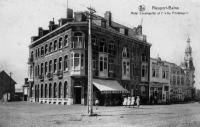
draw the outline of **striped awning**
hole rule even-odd
[[[93,79],[93,83],[101,93],[129,93],[129,91],[124,88],[115,80],[109,80],[97,79]]]

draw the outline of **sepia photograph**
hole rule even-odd
[[[87,0],[0,0],[0,127],[200,127],[200,34],[200,1],[196,0]]]

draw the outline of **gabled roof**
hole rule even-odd
[[[10,76],[3,70],[4,71],[0,71],[0,81],[3,80],[9,80],[10,78]],[[16,84],[16,83],[11,77],[11,82],[12,84]]]

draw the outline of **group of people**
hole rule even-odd
[[[126,107],[134,107],[135,103],[139,109],[140,103],[140,97],[138,96],[135,98],[133,95],[132,97],[128,96],[129,97],[124,97],[123,106]]]

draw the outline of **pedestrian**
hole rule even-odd
[[[97,97],[95,101],[96,110],[98,110],[99,101]]]
[[[131,105],[134,109],[135,98],[133,95],[131,98]]]
[[[123,104],[124,107],[126,107],[127,103],[127,97],[124,97]]]
[[[131,103],[131,97],[128,97],[128,101],[127,104],[130,109]]]
[[[137,106],[139,109],[140,103],[140,98],[141,97],[137,96],[136,101]]]

